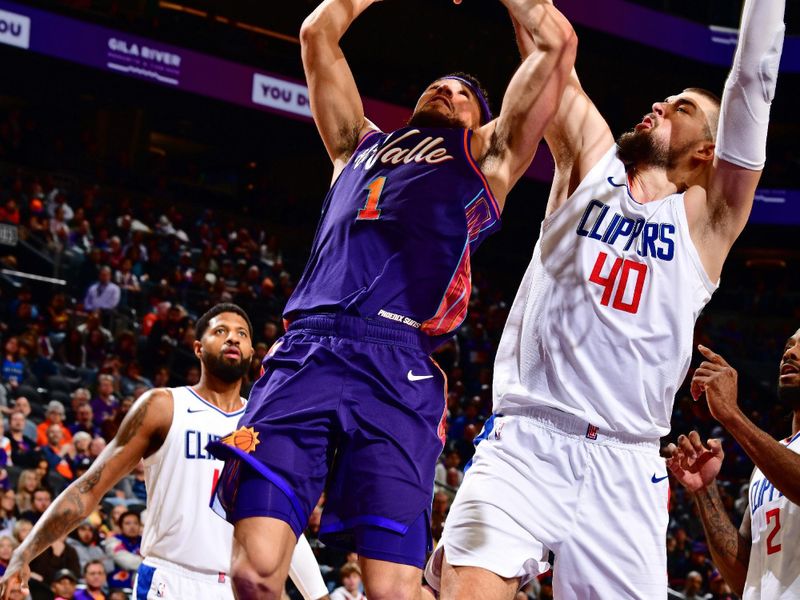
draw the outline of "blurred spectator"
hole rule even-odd
[[[364,593],[361,578],[361,571],[358,563],[348,562],[340,568],[340,579],[342,586],[337,588],[330,593],[330,600],[368,600]]]
[[[74,571],[68,568],[63,568],[56,572],[53,576],[50,587],[54,595],[54,600],[73,600],[77,585],[77,577]]]
[[[35,436],[38,432],[32,422],[26,421],[25,414],[21,411],[15,409],[9,416],[9,433],[8,437],[11,450],[11,459],[13,464],[19,467],[32,468],[35,464],[38,458],[35,440],[27,436],[25,432],[29,422]]]
[[[112,276],[111,268],[107,266],[103,266],[100,270],[99,275],[99,280],[89,287],[84,298],[84,309],[88,311],[101,310],[113,310],[119,305],[121,296],[121,291],[119,286],[111,280]]]
[[[26,396],[18,396],[16,400],[14,400],[14,406],[13,410],[16,411],[21,412],[25,419],[25,428],[21,431],[28,437],[34,441],[38,436],[36,429],[36,424],[31,419],[31,404]]]
[[[52,424],[55,425],[61,430],[62,436],[59,442],[59,450],[63,445],[71,443],[72,439],[72,432],[64,425],[65,409],[63,404],[57,400],[53,400],[48,403],[45,413],[46,418],[42,423],[37,426],[37,444],[43,447],[48,445],[51,441],[47,434]]]
[[[19,518],[15,524],[12,531],[12,536],[18,545],[24,541],[34,525],[30,521]]]
[[[141,523],[139,515],[135,512],[128,511],[122,513],[117,523],[120,531],[106,539],[104,545],[107,554],[112,557],[116,568],[110,575],[109,586],[113,588],[121,588],[132,587],[133,578],[142,560],[140,551],[141,541]]]
[[[149,389],[153,387],[153,383],[141,374],[140,366],[137,361],[129,361],[124,368],[124,373],[120,379],[120,390],[123,396],[133,395],[134,391],[138,385],[143,385]]]
[[[102,560],[93,560],[85,563],[83,573],[86,588],[77,590],[74,596],[74,600],[105,600],[107,588],[106,586],[107,582],[106,572]]]
[[[75,413],[75,422],[70,428],[73,434],[73,441],[76,433],[82,432],[86,433],[92,438],[100,433],[100,429],[94,421],[94,413],[91,404],[84,403],[77,406]]]
[[[87,519],[80,523],[67,540],[67,542],[76,552],[79,558],[81,568],[84,572],[89,564],[93,563],[98,563],[103,571],[111,572],[114,568],[114,563],[113,559],[109,557],[100,545],[100,540],[97,529],[93,525],[91,521]]]
[[[50,470],[57,473],[70,482],[73,478],[73,474],[71,466],[71,460],[74,456],[74,448],[71,443],[64,443],[62,426],[54,423],[49,426],[46,433],[47,440],[47,444],[40,448],[43,458],[46,460]]]
[[[4,348],[4,356],[2,364],[2,379],[13,389],[26,380],[26,366],[21,357],[19,341],[16,336],[10,336],[6,342]]]
[[[23,512],[31,510],[33,503],[33,493],[40,487],[41,480],[35,469],[25,469],[20,474],[17,481],[17,488],[16,503],[19,511]]]
[[[30,565],[32,578],[35,574],[45,582],[53,581],[55,575],[59,573],[62,569],[69,569],[74,574],[80,572],[80,565],[78,556],[75,550],[66,544],[66,535],[55,541],[36,558],[31,561]],[[74,580],[78,579],[73,575]]]
[[[113,376],[105,374],[98,375],[97,393],[95,397],[91,402],[91,406],[94,414],[94,421],[95,425],[102,427],[103,422],[113,418],[119,402],[114,394],[114,380]]]
[[[21,513],[20,518],[28,521],[35,525],[36,523],[52,502],[53,495],[51,491],[44,487],[40,487],[33,491],[32,497],[31,508]]]
[[[2,576],[5,572],[11,557],[11,555],[18,545],[10,535],[3,534],[5,535],[0,535],[0,576]]]
[[[19,513],[16,501],[16,492],[12,489],[6,489],[0,493],[0,534],[6,535],[10,535],[17,520]]]

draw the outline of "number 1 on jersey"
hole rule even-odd
[[[380,218],[381,210],[377,208],[386,180],[386,176],[379,176],[372,181],[366,188],[369,193],[364,207],[358,211],[357,220],[376,220]]]

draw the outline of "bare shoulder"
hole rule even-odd
[[[172,422],[174,406],[174,401],[171,391],[166,388],[155,388],[143,394],[137,399],[124,419],[121,425],[115,440],[118,445],[125,445],[138,435],[148,436],[158,448],[166,437]]]

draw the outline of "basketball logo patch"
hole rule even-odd
[[[259,437],[259,433],[252,427],[243,426],[220,440],[225,444],[231,446],[248,453],[252,453],[260,442]]]

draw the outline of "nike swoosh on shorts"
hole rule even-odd
[[[413,374],[411,369],[407,372],[407,377],[409,381],[413,382],[421,380],[429,379],[435,377],[432,375],[415,375]]]

